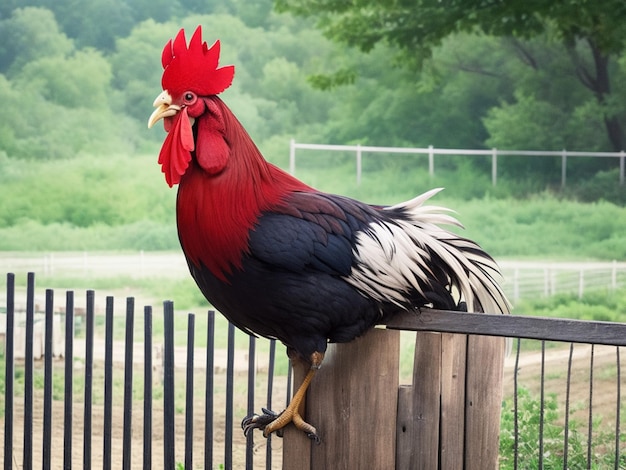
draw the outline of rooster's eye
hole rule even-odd
[[[196,96],[195,94],[191,92],[188,92],[184,94],[184,101],[188,104],[195,102]]]

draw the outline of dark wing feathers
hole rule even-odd
[[[322,272],[339,276],[349,275],[353,261],[352,253],[356,231],[365,228],[364,215],[354,216],[355,209],[353,201],[341,198],[333,202],[328,196],[317,193],[293,193],[284,208],[279,206],[270,213],[262,214],[257,224],[250,233],[249,244],[250,255],[275,268],[297,272],[318,270]],[[347,202],[349,212],[339,204]]]

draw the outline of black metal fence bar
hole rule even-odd
[[[568,362],[568,366],[566,384],[565,411],[564,436],[564,445],[563,449],[564,461],[564,468],[568,468],[569,446],[569,429],[570,407],[571,380],[572,374],[572,368],[573,358],[574,346],[573,342],[570,346]]]
[[[588,419],[587,444],[587,468],[591,468],[592,461],[593,437],[593,403],[594,385],[593,387],[594,379],[594,357],[595,345],[591,344],[590,362],[589,377],[589,396]],[[619,417],[616,418],[619,420]]]
[[[153,385],[152,340],[152,307],[146,306],[144,309],[144,393],[143,416],[143,469],[147,470],[151,469],[152,463],[152,415]]]
[[[621,371],[620,350],[618,346],[616,349],[616,365],[617,369],[616,392],[616,413],[615,436],[615,447],[614,470],[619,470],[620,462],[620,450],[621,428],[620,424],[621,422]]]
[[[164,357],[163,386],[164,430],[163,434],[164,438],[164,469],[175,468],[175,391],[174,370],[175,366],[174,347],[174,309],[173,302],[169,301],[163,302],[164,314],[164,349],[163,353]]]
[[[106,298],[105,315],[105,355],[104,378],[104,411],[103,434],[103,466],[104,470],[111,470],[112,466],[112,406],[113,384],[113,331],[114,309],[114,299],[111,295]]]
[[[247,416],[251,415],[255,410],[255,370],[256,372],[255,358],[256,338],[252,336],[249,337],[248,360],[248,386],[247,393],[248,391],[247,404]],[[253,467],[253,462],[254,446],[253,433],[249,433],[246,437],[246,452],[245,465],[247,470],[251,470]]]
[[[25,335],[25,381],[24,385],[25,389],[24,400],[24,422],[23,445],[24,450],[23,457],[23,470],[32,470],[33,446],[33,390],[34,360],[33,349],[34,327],[34,315],[35,277],[34,273],[28,273],[27,278],[26,312]]]
[[[276,349],[276,340],[272,339],[270,342],[269,357],[268,372],[267,393],[266,397],[267,409],[272,409],[273,384],[274,380],[275,355]],[[271,470],[272,466],[272,436],[271,434],[267,437],[266,448],[266,470]]]
[[[53,365],[52,361],[53,357],[53,331],[54,309],[54,294],[52,289],[46,289],[45,312],[44,354],[44,399],[43,422],[43,470],[50,470],[51,466],[52,416],[52,379]]]
[[[86,293],[85,330],[85,366],[84,389],[83,436],[83,469],[90,470],[92,465],[92,424],[93,381],[94,351],[95,304],[95,292],[89,289]]]
[[[185,461],[184,466],[185,470],[193,470],[193,463],[194,407],[194,358],[195,336],[195,317],[192,313],[188,315],[187,340],[186,371],[185,428]]]
[[[519,465],[519,400],[518,402],[519,392],[518,375],[520,354],[521,350],[521,339],[517,338],[517,343],[515,363],[514,369],[515,371],[513,379],[514,383],[513,397],[514,407],[514,463],[513,461],[514,470],[517,470]]]
[[[4,426],[4,470],[12,469],[13,457],[13,453],[14,393],[14,346],[15,304],[14,300],[15,296],[15,276],[11,273],[7,275],[6,298],[6,320],[5,343],[5,410],[4,417],[5,421]]]
[[[74,328],[74,293],[67,290],[66,295],[65,324],[65,348],[64,355],[65,359],[64,363],[65,367],[64,374],[64,424],[63,428],[64,442],[63,446],[64,452],[64,457],[63,466],[64,470],[70,470],[72,466],[73,408],[73,367],[74,359],[73,350]]]
[[[123,420],[123,457],[122,466],[123,470],[130,470],[132,463],[132,417],[133,371],[134,365],[133,356],[134,350],[133,346],[134,334],[134,299],[129,297],[126,304],[125,343],[124,391],[123,406],[124,411]]]
[[[539,433],[539,447],[538,451],[539,463],[539,468],[543,470],[544,442],[544,435],[545,413],[545,341],[541,341],[541,358],[540,403],[540,410]]]
[[[228,330],[227,361],[226,384],[226,396],[225,419],[225,432],[224,465],[225,470],[232,470],[233,466],[233,462],[232,453],[233,449],[234,397],[234,361],[235,339],[235,330],[233,325],[229,323]]]
[[[213,468],[213,420],[214,406],[213,402],[214,388],[214,360],[215,338],[215,311],[209,311],[207,321],[207,337],[206,360],[205,395],[205,428],[204,451],[204,468],[207,469]]]

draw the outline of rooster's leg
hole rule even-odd
[[[319,443],[319,439],[315,427],[304,421],[301,414],[303,409],[304,399],[308,388],[316,371],[320,368],[324,355],[323,353],[316,352],[311,355],[311,367],[286,409],[282,413],[277,414],[269,410],[263,409],[263,415],[253,415],[245,418],[242,423],[242,427],[245,435],[255,428],[262,429],[265,437],[269,436],[273,432],[278,431],[282,429],[291,422],[311,439]]]

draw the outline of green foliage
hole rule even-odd
[[[26,88],[38,89],[42,97],[52,103],[71,108],[101,108],[107,106],[109,86],[112,76],[111,66],[101,53],[91,49],[75,51],[70,57],[45,57],[28,63],[24,65],[16,78]]]
[[[567,147],[556,130],[564,126],[564,121],[566,117],[559,108],[547,102],[539,101],[533,96],[525,96],[517,95],[515,104],[505,103],[499,107],[491,109],[485,119],[485,125],[491,137],[486,142],[488,146],[497,148],[537,150],[560,150]],[[521,170],[509,164],[505,169],[515,172]],[[550,173],[558,174],[552,167]]]
[[[376,43],[383,41],[393,44],[418,61],[430,56],[433,48],[451,34],[479,30],[495,36],[516,36],[529,38],[545,31],[548,25],[555,27],[555,37],[568,41],[589,35],[606,53],[623,49],[623,33],[619,31],[620,20],[626,15],[626,10],[621,0],[607,0],[591,3],[582,3],[572,0],[547,3],[539,2],[528,2],[522,5],[504,2],[488,4],[480,1],[450,1],[443,5],[439,2],[428,0],[401,3],[366,0],[353,4],[337,0],[318,2],[311,0],[278,0],[276,4],[279,10],[307,16],[317,16],[320,26],[328,36],[367,51],[371,50]]]
[[[626,318],[626,290],[619,289],[615,291],[599,290],[586,292],[582,299],[570,294],[559,294],[548,297],[522,301],[515,307],[519,314],[584,320],[605,321],[624,322]]]
[[[97,157],[87,156],[83,158],[56,162],[47,162],[34,166],[26,162],[16,162],[6,158],[0,160],[0,167],[9,169],[0,176],[0,196],[5,202],[0,213],[0,225],[12,226],[25,219],[35,220],[43,224],[66,223],[78,227],[86,227],[98,224],[117,225],[132,223],[146,219],[157,221],[172,221],[174,192],[165,189],[154,157],[131,158],[123,156]],[[137,174],[146,174],[138,180]]]
[[[580,181],[577,185],[571,186],[565,189],[565,193],[570,197],[585,202],[589,202],[603,200],[609,201],[621,206],[626,206],[626,186],[615,183],[619,180],[619,169],[614,169],[609,171],[600,171],[592,177]]]
[[[3,39],[0,45],[0,72],[10,74],[21,69],[26,64],[34,60],[46,57],[62,57],[68,54],[73,48],[72,41],[60,30],[52,12],[44,8],[29,7],[12,10],[10,18],[0,21],[0,35]]]
[[[541,416],[541,401],[527,390],[522,388],[518,390],[518,466],[515,466],[515,419],[513,399],[508,399],[504,402],[501,417],[500,448],[499,468],[505,470],[516,468],[527,469],[539,468],[538,442],[540,438],[539,431]],[[568,468],[591,468],[595,469],[612,468],[614,464],[614,453],[609,450],[614,447],[615,437],[612,430],[605,429],[594,432],[594,447],[605,451],[596,452],[591,463],[591,467],[587,467],[587,435],[580,430],[580,424],[570,419],[568,442]],[[544,469],[561,469],[564,464],[564,432],[562,410],[559,409],[556,394],[549,394],[544,398],[543,423],[543,450],[542,461]]]
[[[511,73],[511,57],[504,66],[483,69],[484,59],[468,57],[460,52],[454,61],[460,69],[470,72],[489,71],[491,76],[514,82],[520,100],[533,94],[527,89],[534,82],[533,90],[544,95],[532,103],[523,102],[523,112],[534,105],[532,114],[556,127],[556,140],[569,136],[568,129],[560,129],[557,122],[563,122],[573,108],[584,108],[591,101],[602,110],[593,116],[592,122],[604,124],[605,141],[614,152],[624,149],[624,127],[626,112],[610,103],[623,103],[624,90],[612,88],[612,83],[623,83],[623,72],[612,65],[624,53],[626,44],[624,32],[619,26],[626,18],[626,8],[621,0],[606,0],[599,2],[579,2],[575,0],[552,2],[527,2],[522,5],[510,2],[452,1],[446,3],[424,0],[413,2],[385,2],[366,0],[355,3],[332,0],[321,2],[310,0],[277,0],[278,10],[316,18],[318,26],[334,41],[368,52],[375,51],[378,44],[389,45],[406,68],[422,71],[431,67],[438,50],[446,40],[461,33],[476,35],[480,33],[504,39],[503,44],[509,42],[513,53],[526,68],[525,73]],[[556,112],[560,118],[555,123],[549,119]],[[541,42],[542,51],[535,47],[537,37]],[[542,128],[540,135],[551,135]],[[532,121],[525,120],[523,124],[532,126]],[[541,112],[547,108],[550,113],[546,116]],[[580,126],[578,131],[584,131],[586,126]],[[586,145],[595,144],[596,139]]]

